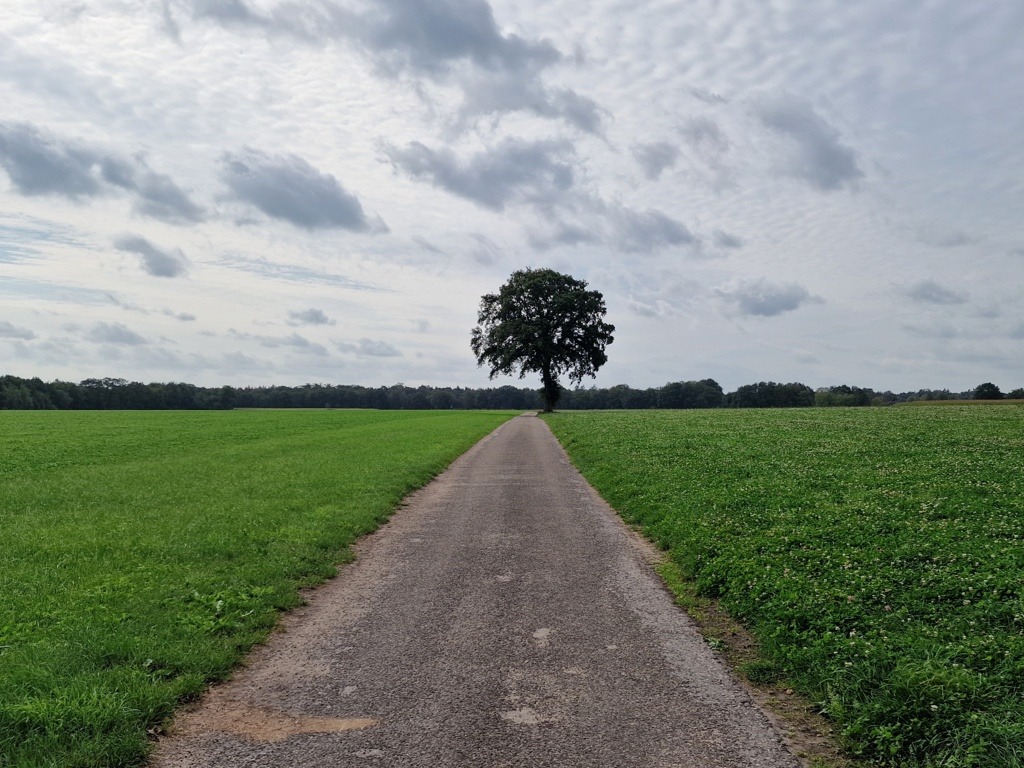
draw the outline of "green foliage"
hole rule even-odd
[[[973,393],[974,399],[979,400],[998,400],[1003,399],[1003,395],[998,386],[990,382],[986,382],[976,387]]]
[[[587,283],[549,269],[525,269],[514,272],[498,293],[482,296],[477,325],[471,333],[471,346],[479,365],[490,366],[490,377],[518,373],[521,379],[528,372],[541,374],[546,411],[552,410],[560,395],[559,377],[566,374],[570,381],[578,384],[584,376],[592,376],[607,360],[604,348],[613,341],[614,326],[603,321],[606,309],[602,295],[598,291],[586,290]]]
[[[713,596],[754,631],[767,663],[751,676],[786,678],[817,702],[833,721],[850,751],[889,766],[1024,766],[1024,590],[1020,575],[1024,569],[1024,406],[1009,404],[999,408],[946,407],[560,414],[549,422],[585,475],[628,521],[641,525],[706,595]]]
[[[0,412],[0,748],[0,766],[125,766],[137,764],[147,752],[147,728],[158,725],[180,701],[196,696],[208,681],[224,678],[246,650],[264,638],[280,610],[299,604],[298,589],[332,576],[335,564],[348,558],[348,544],[383,521],[406,493],[421,484],[510,415],[506,413],[322,411],[148,412]]]

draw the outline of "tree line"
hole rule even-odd
[[[77,383],[5,376],[0,376],[0,409],[58,409],[62,410],[157,409],[186,410],[248,408],[363,408],[387,410],[485,409],[526,410],[544,407],[543,390],[508,385],[490,388],[383,386],[308,384],[299,386],[203,387],[181,382],[144,383],[115,378],[90,378]],[[607,409],[655,409],[874,406],[921,400],[1024,399],[1024,387],[1005,394],[988,382],[966,392],[952,392],[947,389],[897,393],[843,385],[814,389],[802,383],[761,382],[742,386],[727,394],[713,378],[696,381],[670,382],[661,387],[638,389],[623,384],[607,388],[583,387],[562,390],[558,405],[561,410]]]

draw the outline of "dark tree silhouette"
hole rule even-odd
[[[998,386],[990,382],[986,382],[976,387],[974,391],[974,399],[979,400],[996,400],[1003,399],[1003,395]]]
[[[521,379],[530,371],[541,375],[545,412],[551,412],[560,397],[559,375],[567,375],[570,381],[579,384],[584,376],[592,376],[608,360],[604,350],[613,340],[614,326],[603,321],[606,308],[601,292],[586,289],[588,283],[549,269],[527,269],[515,271],[496,294],[487,294],[482,297],[478,317],[479,325],[472,330],[471,346],[479,365],[490,366],[490,378],[517,373]]]

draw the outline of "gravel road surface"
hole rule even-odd
[[[282,627],[230,682],[214,689],[200,706],[179,716],[170,736],[162,739],[151,762],[159,768],[373,766],[661,767],[751,768],[799,766],[769,721],[713,655],[686,615],[676,608],[651,568],[652,551],[629,531],[575,470],[542,419],[521,415],[485,438],[427,487],[413,495],[388,524],[358,545],[358,560],[313,594],[308,606],[287,616]]]

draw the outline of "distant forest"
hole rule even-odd
[[[540,389],[505,386],[493,388],[410,387],[403,384],[374,388],[355,385],[306,384],[301,386],[229,387],[207,388],[185,383],[141,383],[112,378],[88,379],[75,383],[0,375],[0,409],[51,409],[70,410],[141,409],[324,408],[416,409],[482,409],[527,410],[543,407]],[[955,393],[945,389],[898,393],[844,385],[815,389],[800,383],[761,382],[745,385],[727,394],[713,378],[696,381],[671,382],[657,388],[635,389],[626,385],[565,389],[557,405],[560,410],[606,409],[656,409],[875,406],[922,400],[952,400],[1024,398],[1024,388],[1005,394],[988,382],[966,392]]]

